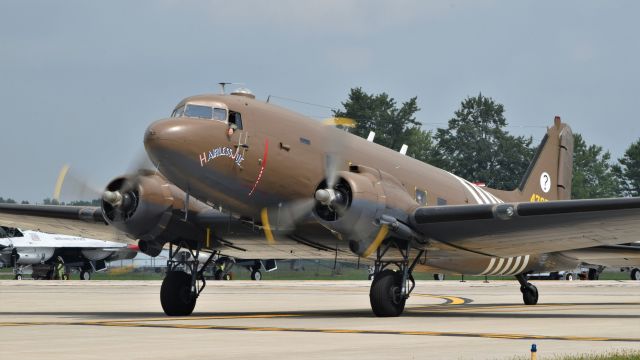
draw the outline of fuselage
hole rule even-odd
[[[162,174],[179,187],[200,200],[216,206],[221,206],[243,216],[256,217],[262,208],[297,199],[311,198],[318,185],[325,177],[325,165],[328,157],[335,154],[340,160],[340,169],[345,170],[352,164],[365,165],[391,174],[401,182],[407,193],[416,198],[416,206],[496,203],[509,200],[509,193],[480,188],[445,171],[369,141],[280,107],[238,95],[201,95],[184,99],[175,109],[191,104],[206,105],[241,114],[241,128],[230,131],[229,122],[182,115],[160,120],[150,125],[144,138],[147,152]]]

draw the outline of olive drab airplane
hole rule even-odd
[[[370,303],[375,316],[399,316],[415,285],[412,272],[434,267],[442,272],[514,276],[519,282],[525,305],[538,303],[538,289],[526,279],[529,273],[576,267],[581,262],[579,249],[604,250],[610,256],[622,257],[639,249],[621,245],[636,241],[640,227],[640,198],[570,200],[572,172],[573,137],[570,128],[556,116],[518,188],[508,192],[478,186],[458,176],[356,136],[258,99],[246,90],[228,94],[191,96],[178,103],[170,117],[151,123],[144,134],[145,151],[157,168],[117,177],[103,190],[101,207],[1,205],[0,221],[24,226],[36,223],[48,232],[79,231],[100,239],[114,236],[105,223],[137,240],[141,251],[155,257],[166,245],[171,252],[186,249],[194,254],[183,261],[170,258],[159,296],[166,315],[189,315],[206,283],[201,271],[220,252],[232,257],[266,259],[309,258],[346,258],[373,264],[375,271],[370,291]],[[201,252],[210,253],[203,265]]]

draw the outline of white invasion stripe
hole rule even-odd
[[[510,259],[509,257],[505,266],[499,273],[501,275],[505,274],[505,272],[509,270],[511,265],[513,261],[513,259],[511,256]]]
[[[468,184],[482,197],[486,204],[492,203],[492,202],[484,193],[479,187],[474,184],[472,184],[469,182],[465,180],[466,183]]]
[[[529,261],[530,255],[526,255],[524,258],[522,266],[516,271],[513,274],[515,275],[520,273],[525,270],[526,266],[527,266]]]
[[[503,262],[504,264],[504,259],[502,258],[500,258],[498,262],[498,264],[494,270],[490,273],[487,275],[493,275],[497,274],[497,273],[502,266]]]
[[[452,174],[472,195],[475,199],[478,205],[479,204],[484,204],[484,203],[473,190],[470,186],[466,184],[465,180],[456,176]]]
[[[494,201],[494,203],[503,203],[503,201],[502,201],[495,196],[489,192],[483,189],[481,189],[484,193]]]
[[[521,256],[517,256],[515,259],[513,267],[509,272],[505,273],[505,275],[512,275],[519,266],[522,258]]]
[[[496,258],[491,258],[491,259],[487,268],[482,272],[478,275],[484,275],[488,272],[490,271],[493,266],[495,262]]]
[[[494,272],[493,271],[493,275],[500,275],[505,272],[503,271],[509,266],[511,262],[511,258],[505,258],[505,265],[504,267],[496,268]]]

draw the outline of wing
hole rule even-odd
[[[0,224],[7,226],[25,229],[38,230],[43,232],[76,236],[98,239],[111,240],[123,242],[126,237],[125,235],[116,231],[115,228],[109,227],[102,216],[102,210],[98,207],[63,206],[53,205],[33,205],[11,204],[0,204]]]
[[[268,245],[262,229],[210,208],[197,214],[192,220],[202,226],[210,226],[219,237],[221,251],[226,255],[239,258],[272,259],[337,259],[357,262],[358,258],[349,249],[346,243],[338,240],[325,228],[317,224],[303,226],[296,235],[278,237],[276,244]],[[115,227],[106,225],[100,207],[85,207],[42,205],[0,204],[0,224],[25,229],[32,229],[55,234],[62,234],[89,238],[131,243],[134,241],[125,234],[117,231]]]
[[[636,267],[640,266],[640,246],[610,245],[612,246],[602,246],[590,248],[571,250],[562,252],[563,255],[579,260],[586,264],[599,265],[610,267]]]
[[[422,207],[415,210],[411,219],[412,225],[427,236],[457,248],[485,255],[505,257],[567,250],[607,245],[623,244],[637,241],[640,230],[640,198],[620,198],[614,199],[580,200],[556,201],[533,203],[518,203],[491,205],[470,205],[427,207]]]

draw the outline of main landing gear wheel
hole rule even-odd
[[[18,275],[15,275],[15,280],[22,280],[23,278],[24,277],[20,274],[16,274]]]
[[[251,273],[251,279],[256,281],[260,281],[262,278],[262,274],[260,270],[253,270]]]
[[[633,280],[640,280],[640,269],[636,268],[635,268],[631,271],[630,276],[630,278]]]
[[[441,273],[434,273],[433,276],[434,280],[438,281],[442,281],[445,280],[445,275]]]
[[[573,281],[574,280],[574,276],[573,273],[566,273],[565,276],[565,280],[569,281]]]
[[[403,313],[406,301],[406,297],[401,293],[402,281],[402,273],[386,269],[376,275],[370,289],[370,301],[372,309],[375,315],[379,317],[396,317]]]
[[[171,316],[186,316],[192,313],[196,303],[196,294],[193,293],[191,283],[191,275],[181,271],[173,271],[168,272],[162,283],[160,294],[161,305],[166,315]]]
[[[81,271],[80,274],[80,279],[83,280],[90,280],[91,278],[91,273],[88,271]]]

